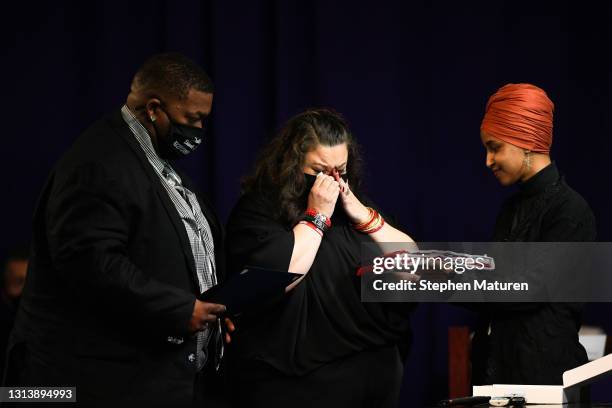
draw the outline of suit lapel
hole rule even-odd
[[[148,177],[163,205],[172,223],[177,234],[183,250],[183,254],[191,272],[192,279],[194,280],[195,288],[199,288],[199,282],[191,247],[184,224],[168,194],[153,167],[149,162],[144,152],[121,115],[119,111],[112,115],[109,120],[113,128],[124,140],[130,147],[138,159]]]

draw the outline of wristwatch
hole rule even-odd
[[[331,222],[330,218],[325,215],[321,213],[316,213],[315,215],[311,217],[310,221],[318,228],[323,231],[325,231],[331,226]]]

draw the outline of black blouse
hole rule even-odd
[[[361,287],[356,272],[361,262],[361,242],[372,242],[369,236],[356,232],[351,226],[341,207],[337,205],[332,218],[333,226],[324,236],[312,266],[306,277],[290,292],[264,309],[243,314],[237,324],[239,328],[233,339],[230,352],[233,360],[240,360],[240,373],[249,376],[249,366],[261,367],[261,363],[285,375],[303,375],[325,364],[361,351],[402,343],[407,346],[409,333],[408,305],[402,306],[378,303],[362,303],[360,297]],[[231,213],[228,225],[227,248],[230,274],[247,265],[288,271],[294,243],[292,227],[272,217],[274,205],[264,194],[249,193],[243,196]]]
[[[518,303],[514,304],[500,304],[487,308],[473,342],[473,384],[507,383],[520,384],[562,384],[562,372],[587,362],[586,352],[579,342],[577,333],[581,323],[582,305],[573,303]],[[520,186],[520,191],[506,201],[498,217],[494,235],[494,241],[563,242],[594,241],[596,237],[595,219],[586,201],[576,192],[570,188],[559,174],[556,166],[553,162]]]
[[[555,163],[551,163],[527,181],[519,186],[520,192],[509,198],[503,206],[497,220],[494,235],[494,241],[557,242],[578,242],[595,240],[596,234],[595,220],[592,211],[584,199],[566,184],[565,180],[560,175]]]

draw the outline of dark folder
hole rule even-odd
[[[227,307],[227,314],[232,315],[237,315],[248,309],[255,308],[266,304],[272,300],[282,296],[287,286],[302,276],[301,274],[287,272],[254,267],[246,267],[243,271],[231,277],[226,281],[209,289],[200,295],[200,300],[208,302],[222,304]]]

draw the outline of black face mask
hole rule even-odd
[[[304,172],[305,180],[305,190],[308,194],[309,193],[313,186],[318,176],[305,173]],[[339,177],[345,181],[343,182],[347,182],[347,176],[348,175],[344,174]]]
[[[193,152],[201,143],[204,137],[205,131],[204,127],[200,128],[179,124],[173,121],[167,113],[166,114],[170,122],[170,125],[167,134],[163,137],[158,137],[158,145],[161,157],[170,160],[182,158]]]
[[[318,176],[304,173],[305,181],[304,200],[306,200]],[[342,205],[340,198],[338,198],[335,207],[334,213],[335,215],[339,214],[344,211]],[[340,176],[347,183],[347,174]]]
[[[318,176],[305,173],[304,172],[305,182],[305,190],[306,195],[309,193],[313,186]]]

